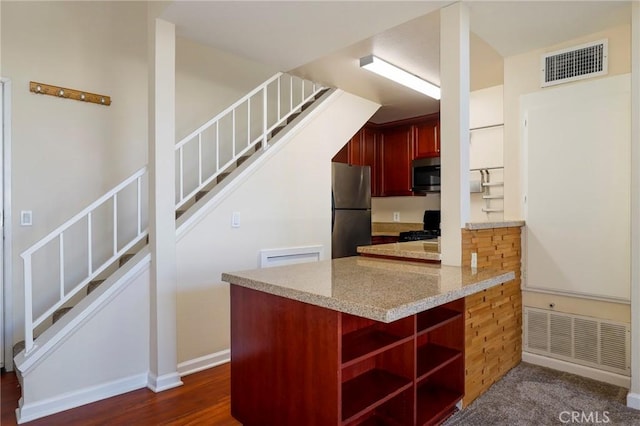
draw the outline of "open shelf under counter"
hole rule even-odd
[[[462,317],[462,312],[443,307],[437,307],[427,311],[417,314],[417,331],[418,335],[425,333],[427,333],[435,328],[439,327]]]
[[[374,369],[358,376],[342,384],[342,415],[343,423],[348,423],[367,412],[384,403],[405,390],[409,389],[413,383],[411,379],[396,375],[384,370]]]
[[[342,351],[342,362],[344,367],[360,361],[364,357],[374,356],[380,353],[407,342],[413,339],[414,336],[400,337],[378,329],[373,327],[369,327],[364,329],[355,331],[343,336]]]
[[[438,387],[420,386],[417,391],[416,409],[417,415],[417,420],[416,425],[421,426],[439,424],[448,413],[452,412],[455,406],[463,397],[463,393],[459,391]]]
[[[462,357],[462,352],[458,350],[434,344],[426,344],[418,347],[416,360],[417,366],[417,376],[416,381],[419,383],[427,377],[440,369],[445,367],[452,362]]]

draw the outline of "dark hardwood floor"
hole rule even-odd
[[[53,415],[27,423],[29,425],[64,425],[68,426],[79,425],[195,425],[240,425],[230,414],[230,367],[228,363],[217,367],[183,377],[184,386],[158,393],[145,389],[135,391]],[[0,424],[7,426],[16,424],[15,412],[21,393],[15,373],[2,373],[0,388],[1,415]]]

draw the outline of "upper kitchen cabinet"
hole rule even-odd
[[[363,165],[370,166],[371,170],[371,188],[372,196],[380,196],[380,158],[381,158],[379,145],[381,141],[381,137],[378,131],[368,126],[365,126],[357,132],[339,152],[333,157],[332,161],[354,165]]]
[[[440,156],[439,113],[405,120],[380,124],[368,123],[356,133],[334,157],[331,161],[355,165],[367,165],[371,167],[371,196],[409,196],[413,195],[411,188],[411,163],[415,158],[434,157]]]
[[[382,176],[381,183],[381,196],[408,196],[412,195],[411,184],[411,162],[414,157],[413,130],[412,126],[396,126],[388,128],[382,130],[381,161]]]
[[[423,123],[419,123],[413,126],[415,144],[414,148],[415,152],[415,158],[436,157],[440,157],[440,138],[439,117],[433,117]]]

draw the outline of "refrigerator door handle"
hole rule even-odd
[[[332,233],[334,228],[335,222],[335,215],[336,217],[335,210],[335,198],[333,190],[331,192],[331,208],[332,214],[331,229]]]

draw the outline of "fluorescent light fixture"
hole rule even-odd
[[[360,67],[364,68],[382,76],[433,98],[439,100],[441,96],[440,88],[432,84],[373,55],[369,55],[360,59]]]

